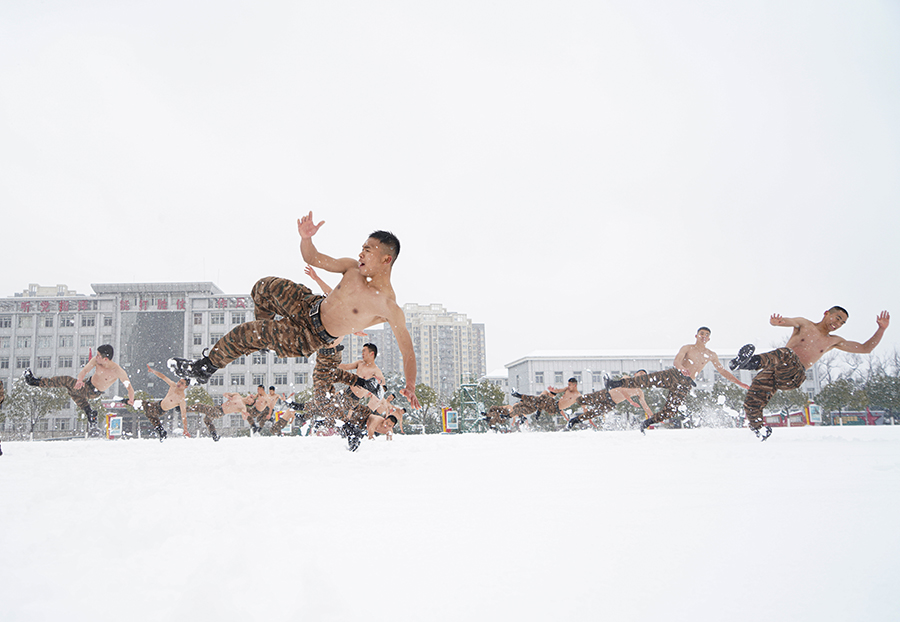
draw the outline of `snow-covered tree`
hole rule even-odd
[[[14,383],[3,405],[3,411],[2,415],[14,422],[15,428],[21,431],[33,441],[35,428],[38,422],[49,414],[58,411],[64,407],[69,399],[67,392],[61,388],[43,388],[30,386],[20,377]]]

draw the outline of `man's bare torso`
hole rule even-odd
[[[621,387],[609,389],[610,398],[612,399],[613,403],[618,404],[627,399],[635,397],[642,393],[642,389],[632,389]]]
[[[355,268],[344,273],[341,281],[321,304],[321,323],[330,334],[337,337],[363,330],[375,324],[386,322],[389,314],[388,310],[391,305],[396,306],[395,293],[389,285],[377,289]]]
[[[105,362],[99,362],[95,365],[93,374],[90,378],[92,386],[100,392],[106,391],[115,381],[119,379],[119,376],[122,371],[120,367],[117,363],[110,361]]]
[[[170,387],[166,395],[161,402],[161,408],[166,411],[176,407],[185,400],[185,389],[176,387]]]
[[[241,412],[246,410],[246,406],[239,394],[231,394],[228,398],[222,405],[222,411],[226,414]]]
[[[807,370],[827,352],[843,341],[840,337],[828,333],[825,329],[810,321],[803,319],[799,326],[793,328],[791,336],[786,346],[793,351]]]
[[[686,346],[686,349],[682,364],[687,371],[691,379],[695,379],[696,377],[711,360],[716,356],[714,352],[698,344]]]
[[[572,406],[581,396],[581,394],[578,390],[572,391],[567,388],[560,396],[558,402],[558,407],[561,412]]]

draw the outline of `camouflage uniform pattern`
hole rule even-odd
[[[581,395],[581,403],[584,409],[584,419],[591,420],[596,417],[601,416],[615,409],[616,404],[608,390],[603,390]]]
[[[510,414],[513,417],[523,417],[534,412],[542,411],[548,414],[555,415],[558,411],[557,396],[549,394],[545,394],[537,396],[523,395],[518,403],[514,405]]]
[[[143,403],[143,410],[145,415],[155,428],[161,426],[161,421],[160,419],[163,413],[161,405],[161,401],[155,401],[145,400]]]
[[[676,368],[671,368],[662,371],[639,375],[621,379],[622,387],[629,388],[661,388],[669,391],[666,401],[662,410],[650,417],[650,422],[654,424],[667,420],[676,414],[685,401],[691,389],[696,386],[692,379]]]
[[[485,414],[489,428],[496,430],[509,423],[511,415],[510,410],[502,406],[491,406]]]
[[[216,430],[212,420],[224,416],[224,413],[221,406],[214,406],[198,403],[188,406],[188,411],[193,412],[197,412],[203,414],[203,420],[211,434],[216,434]]]
[[[750,427],[756,430],[764,425],[763,412],[764,408],[777,390],[789,390],[799,388],[806,379],[806,369],[793,351],[788,348],[780,348],[760,355],[760,371],[754,378],[745,397],[743,408]]]
[[[337,368],[343,359],[339,348],[326,348],[317,352],[313,373],[313,401],[306,406],[312,417],[323,420],[329,426],[333,425],[336,419],[341,419],[350,408],[355,406],[355,396],[337,392],[333,384],[338,383],[352,385],[358,377],[353,373]]]
[[[243,355],[266,349],[274,350],[280,358],[307,356],[330,343],[319,335],[309,315],[310,310],[316,301],[325,297],[313,293],[307,287],[279,277],[264,277],[254,285],[251,294],[255,307],[255,320],[238,325],[221,338],[211,349],[208,356],[213,366],[221,368]],[[282,318],[275,320],[276,314]]]
[[[39,386],[42,388],[65,388],[74,403],[88,415],[89,419],[96,416],[96,412],[90,406],[89,401],[101,396],[102,392],[99,391],[93,386],[91,377],[85,380],[81,389],[74,389],[77,379],[70,376],[55,376],[57,377],[39,378]]]

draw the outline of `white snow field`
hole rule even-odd
[[[199,439],[3,443],[0,468],[0,621],[283,621],[647,620],[652,621],[895,621],[900,619],[900,529],[900,426],[779,429],[763,444],[746,429],[650,430],[645,438],[637,432],[595,432],[412,436],[366,441],[354,455],[339,437]]]

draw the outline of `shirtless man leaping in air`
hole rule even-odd
[[[828,351],[835,349],[850,353],[865,354],[871,353],[881,340],[890,320],[889,312],[883,311],[876,317],[877,331],[865,344],[847,340],[831,333],[845,324],[850,314],[842,307],[836,305],[824,312],[823,319],[815,323],[803,317],[786,318],[774,313],[770,318],[770,325],[792,327],[792,333],[785,347],[754,356],[754,345],[748,344],[741,348],[738,356],[730,362],[731,369],[760,370],[753,380],[744,401],[744,410],[749,426],[761,440],[766,440],[772,433],[771,427],[764,425],[763,410],[776,391],[799,388],[806,378],[806,371]]]

